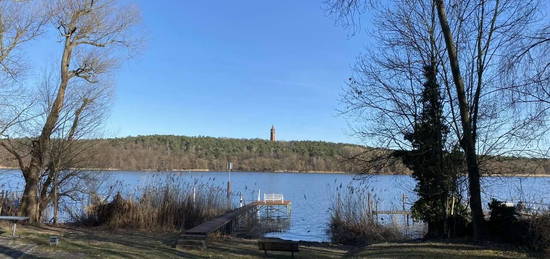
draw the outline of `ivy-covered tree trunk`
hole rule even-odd
[[[411,152],[407,152],[403,155],[405,164],[413,170],[413,177],[418,181],[415,190],[419,194],[419,198],[414,204],[412,209],[414,218],[422,220],[428,224],[428,232],[427,237],[442,237],[447,232],[445,225],[447,221],[447,205],[452,186],[452,176],[449,170],[446,170],[445,157],[445,145],[448,128],[444,123],[442,118],[443,108],[439,86],[436,79],[437,72],[435,62],[424,67],[424,74],[426,80],[420,101],[422,102],[422,110],[415,123],[413,131],[405,134],[405,139],[411,142],[413,149]]]

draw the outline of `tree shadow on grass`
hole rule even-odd
[[[22,251],[5,246],[1,245],[0,246],[0,256],[2,256],[3,255],[8,257],[9,258],[19,258],[21,257],[35,259],[41,258],[43,257],[39,257],[29,254],[28,254]]]
[[[171,248],[170,245],[166,245],[167,240],[171,238],[171,234],[145,234],[138,231],[110,231],[102,229],[90,229],[74,228],[66,226],[54,228],[47,226],[34,226],[35,230],[45,231],[53,231],[62,235],[62,242],[66,242],[66,247],[78,251],[88,251],[93,250],[113,256],[122,257],[142,257],[146,254],[157,257],[192,257],[193,255]],[[44,245],[45,239],[41,238],[37,238],[32,241]]]
[[[162,254],[166,256],[188,257],[192,255],[182,252],[165,244],[162,239],[153,236],[143,235],[135,233],[119,234],[120,233],[100,235],[88,232],[84,234],[74,233],[65,236],[68,238],[79,240],[102,242],[113,243],[118,245],[151,253],[158,254]]]
[[[257,245],[256,241],[250,240],[229,239],[227,240],[217,240],[209,242],[207,251],[212,254],[224,254],[229,256],[250,257],[257,257],[261,258],[266,257],[263,250],[260,250]],[[336,251],[328,250],[324,247],[317,247],[311,246],[309,247],[301,245],[299,252],[295,252],[295,257],[300,258],[339,258],[344,257],[345,251]],[[292,258],[292,253],[285,251],[267,251],[267,258]]]
[[[380,244],[370,245],[348,254],[348,256],[356,256],[378,258],[382,257],[397,258],[409,257],[418,258],[501,258],[513,258],[516,254],[512,254],[519,251],[511,248],[497,247],[470,244],[450,243],[442,243],[438,244],[430,243],[415,242],[411,243]],[[479,251],[470,253],[466,251]],[[511,253],[508,255],[505,253]]]
[[[219,254],[230,254],[242,256],[250,256],[261,257],[263,256],[263,252],[257,251],[252,249],[248,249],[248,247],[244,247],[238,246],[240,247],[229,245],[231,244],[224,244],[223,241],[217,241],[215,242],[210,242],[208,245],[207,251],[210,253]]]

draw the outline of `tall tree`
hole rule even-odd
[[[118,64],[120,49],[128,49],[134,46],[136,37],[132,37],[132,29],[138,21],[139,15],[137,9],[130,6],[122,6],[113,0],[56,0],[48,3],[48,10],[50,14],[53,27],[58,31],[62,44],[62,52],[59,63],[58,84],[53,93],[53,97],[46,107],[40,129],[36,137],[32,137],[28,158],[23,160],[23,155],[6,145],[7,150],[17,159],[25,181],[25,186],[21,206],[21,213],[31,218],[30,222],[38,222],[45,202],[41,202],[40,184],[43,179],[46,183],[52,179],[52,173],[62,169],[53,150],[57,140],[52,138],[62,122],[67,122],[62,116],[70,113],[72,121],[66,132],[66,140],[70,141],[74,138],[74,134],[80,126],[84,110],[88,108],[92,99],[83,92],[82,85],[96,85],[105,81],[107,74]],[[72,113],[67,108],[67,96],[71,91],[78,94],[80,102],[75,105]],[[47,188],[41,191],[46,192]]]
[[[471,1],[434,0],[418,1],[405,0],[382,4],[383,13],[374,24],[376,28],[390,29],[388,36],[376,31],[377,44],[390,49],[376,49],[360,61],[363,79],[355,79],[345,102],[352,111],[359,113],[362,120],[373,116],[364,111],[371,110],[381,117],[369,119],[367,123],[378,127],[365,127],[358,129],[366,136],[376,136],[397,146],[403,144],[394,139],[413,122],[417,92],[404,87],[410,82],[419,80],[409,70],[418,68],[419,53],[426,53],[426,46],[435,46],[439,71],[438,80],[444,86],[447,106],[444,113],[452,130],[451,138],[459,142],[465,154],[467,164],[470,201],[476,239],[483,238],[483,220],[480,178],[481,170],[489,170],[487,160],[498,155],[527,155],[533,144],[545,130],[544,122],[548,115],[544,110],[541,98],[534,102],[524,101],[521,108],[511,102],[503,102],[510,98],[510,80],[504,80],[508,75],[500,68],[514,53],[508,50],[513,46],[519,50],[518,44],[527,46],[529,38],[537,37],[540,14],[537,10],[541,5],[541,1],[495,0]],[[344,10],[336,14],[357,14],[359,10],[365,10],[369,1],[331,0],[332,6]],[[544,96],[544,91],[520,77],[516,77],[515,85],[526,86],[530,91],[513,91],[513,95],[526,97],[530,93],[537,93],[537,97]],[[544,44],[546,40],[538,40],[535,44]],[[437,27],[430,26],[435,19]],[[446,3],[451,7],[445,10]],[[532,98],[518,100],[536,100]],[[431,13],[425,12],[436,9]]]
[[[405,134],[405,138],[412,143],[413,150],[409,152],[399,152],[405,164],[413,170],[413,177],[418,181],[415,190],[418,194],[419,198],[414,204],[412,208],[413,216],[428,223],[428,231],[427,236],[432,237],[442,237],[444,233],[447,219],[447,205],[452,190],[457,188],[450,185],[455,184],[453,171],[445,162],[446,153],[445,145],[448,128],[444,121],[443,112],[443,104],[437,77],[436,65],[434,61],[433,64],[424,66],[424,75],[426,79],[420,100],[422,108],[420,113],[414,126],[413,131]]]
[[[435,0],[440,23],[447,48],[451,70],[457,93],[461,119],[463,136],[461,140],[461,145],[465,153],[468,170],[470,201],[470,206],[472,213],[472,218],[474,233],[474,238],[478,240],[483,238],[485,234],[485,230],[481,197],[480,174],[479,165],[477,160],[475,131],[476,127],[472,121],[470,107],[476,107],[474,113],[474,120],[477,120],[479,98],[482,84],[480,79],[474,99],[474,104],[470,105],[466,96],[464,82],[461,74],[457,51],[447,18],[444,4],[442,0]],[[480,78],[484,71],[479,71]],[[480,58],[484,53],[478,53]],[[479,43],[481,47],[481,38],[479,38]],[[484,66],[480,62],[479,66]]]

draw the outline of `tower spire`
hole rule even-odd
[[[273,124],[271,129],[270,136],[270,140],[271,142],[275,142],[276,140],[276,131],[274,126]]]

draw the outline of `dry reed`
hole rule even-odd
[[[359,189],[350,186],[342,194],[340,191],[337,197],[333,202],[330,210],[331,216],[329,226],[329,233],[333,242],[338,243],[352,245],[361,245],[369,243],[400,240],[404,238],[403,233],[395,223],[383,224],[378,221],[375,212],[378,203],[375,197]]]
[[[126,198],[119,193],[109,202],[96,201],[86,208],[84,214],[77,222],[89,226],[106,226],[112,229],[125,228],[156,230],[177,230],[188,229],[227,211],[228,203],[223,189],[207,184],[194,185],[183,183],[176,183],[168,179],[164,184],[150,184]]]
[[[17,197],[16,193],[12,192],[4,191],[0,191],[0,215],[5,216],[15,216],[18,214],[19,202],[19,197]]]

